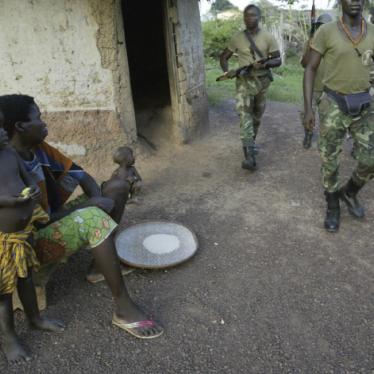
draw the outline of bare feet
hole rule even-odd
[[[9,363],[11,364],[15,364],[31,360],[31,355],[24,349],[19,340],[17,336],[13,336],[9,337],[4,337],[3,340],[2,348]]]
[[[120,311],[118,307],[117,311],[113,317],[112,323],[122,329],[139,338],[145,339],[149,339],[159,337],[164,331],[162,327],[154,321],[146,316],[138,307],[136,304],[132,303]]]
[[[38,318],[31,320],[30,323],[31,327],[41,330],[45,331],[54,332],[63,332],[65,328],[65,326],[61,321],[52,319],[48,319],[44,317],[38,317]]]

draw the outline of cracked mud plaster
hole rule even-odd
[[[112,78],[114,90],[114,100],[117,114],[122,127],[130,143],[136,142],[137,136],[134,110],[129,75],[129,71],[126,53],[126,49],[122,21],[122,14],[119,0],[109,0],[104,2],[100,0],[89,0],[90,11],[98,26],[96,34],[96,43],[101,59],[101,64],[104,69],[108,69],[112,71]]]

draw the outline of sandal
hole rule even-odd
[[[156,338],[162,335],[164,331],[155,321],[151,320],[147,320],[139,321],[131,323],[127,323],[118,317],[115,313],[112,320],[112,324],[124,330],[134,336],[141,339],[151,339]],[[139,334],[143,329],[150,329],[152,328],[161,328],[161,331],[149,336]]]

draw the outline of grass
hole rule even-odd
[[[285,102],[297,104],[301,104],[303,95],[302,92],[302,87],[303,69],[299,63],[297,57],[293,57],[288,59],[287,58],[287,63],[276,69],[273,69],[274,81],[271,85],[268,92],[268,99],[274,101]],[[218,61],[210,60],[206,60],[206,76],[209,102],[213,105],[218,105],[223,101],[230,98],[234,98],[235,92],[235,80],[230,80],[219,82],[215,81],[216,77],[222,74]]]

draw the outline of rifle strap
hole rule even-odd
[[[251,35],[250,34],[249,30],[245,30],[244,32],[247,38],[250,43],[251,48],[262,60],[264,57],[264,56],[255,43]]]

